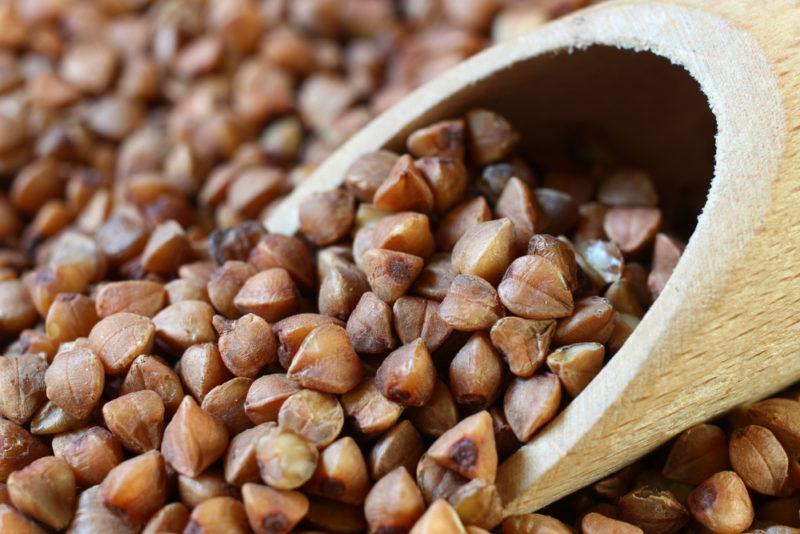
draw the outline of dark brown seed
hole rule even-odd
[[[446,253],[437,253],[430,258],[417,279],[412,291],[416,294],[429,299],[441,302],[445,297],[453,279],[456,275],[452,268],[450,255]]]
[[[696,486],[716,472],[723,471],[729,468],[728,451],[728,446],[725,432],[718,426],[707,424],[698,424],[681,433],[673,444],[662,472],[667,478],[689,485]]]
[[[552,189],[543,188],[539,188],[534,191],[537,203],[540,210],[540,220],[543,222],[537,230],[546,233],[554,235],[561,235],[569,232],[579,223],[579,209],[576,203],[572,197],[564,192]]]
[[[400,297],[393,306],[394,326],[401,343],[407,344],[420,337],[431,353],[440,347],[452,333],[451,327],[444,322],[440,314],[440,303],[431,300],[414,297]]]
[[[394,348],[397,344],[392,330],[392,311],[388,304],[371,292],[363,294],[356,307],[348,319],[346,330],[355,352],[370,354],[381,354]]]
[[[48,447],[19,425],[4,419],[0,419],[0,454],[0,481],[5,482],[10,474],[25,467],[33,461],[50,453]]]
[[[430,398],[424,406],[417,408],[411,408],[408,413],[410,419],[418,430],[427,436],[438,437],[458,422],[458,412],[457,407],[449,388],[441,381],[437,380]]]
[[[372,447],[368,460],[372,479],[376,481],[398,467],[403,467],[407,470],[415,470],[417,463],[424,452],[425,446],[420,435],[411,423],[404,419],[383,435]]]
[[[365,154],[356,159],[347,170],[344,177],[344,186],[362,202],[372,202],[375,192],[388,176],[400,156],[386,150]]]
[[[658,490],[645,486],[621,497],[618,504],[619,512],[619,518],[641,528],[647,533],[664,534],[678,532],[689,521],[689,515],[686,509],[675,497],[671,492]]]
[[[426,502],[430,503],[440,498],[447,499],[461,487],[468,483],[469,479],[464,477],[455,471],[446,468],[426,453],[420,459],[416,469],[416,480]]]
[[[516,177],[511,177],[506,183],[501,194],[495,204],[495,215],[509,219],[513,224],[515,232],[515,247],[517,251],[524,251],[533,235],[544,227],[544,218],[539,208],[537,199],[527,184],[522,180]]]
[[[156,534],[160,533],[181,534],[188,523],[190,511],[181,503],[171,503],[166,505],[153,515],[142,530],[142,534]]]

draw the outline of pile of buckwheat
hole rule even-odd
[[[5,347],[0,371],[0,534],[57,531],[77,533],[281,533],[295,531],[402,533],[592,533],[743,532],[755,523],[774,534],[799,531],[800,404],[797,395],[765,401],[737,411],[721,426],[701,425],[683,433],[672,446],[551,507],[546,514],[504,517],[494,481],[498,465],[558,414],[613,357],[667,281],[683,250],[682,223],[661,216],[658,192],[646,170],[629,168],[597,139],[566,139],[563,158],[534,153],[508,120],[484,108],[412,132],[402,154],[385,151],[362,155],[347,171],[340,188],[304,199],[298,236],[270,235],[262,224],[273,206],[349,136],[412,89],[497,40],[507,39],[588,3],[580,0],[6,0],[0,4],[0,329]]]

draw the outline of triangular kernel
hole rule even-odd
[[[470,479],[480,478],[489,482],[494,482],[497,470],[498,458],[495,442],[491,415],[486,411],[482,411],[465,419],[439,437],[428,450],[428,454],[443,466],[456,472]]]

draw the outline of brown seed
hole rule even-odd
[[[171,304],[162,310],[153,318],[152,323],[155,327],[156,340],[171,353],[176,355],[182,353],[192,345],[214,341],[216,337],[212,324],[212,318],[214,314],[213,307],[206,302],[191,300]]]
[[[475,224],[466,231],[454,246],[451,260],[453,269],[456,274],[468,274],[478,276],[493,284],[498,283],[514,257],[514,245],[515,237],[514,224],[506,218]]]
[[[434,208],[434,196],[421,170],[415,165],[412,157],[408,155],[402,155],[391,169],[387,177],[376,191],[372,201],[376,208],[392,212],[411,211],[430,213]]]
[[[86,419],[93,411],[101,397],[105,383],[105,377],[103,365],[101,359],[90,348],[76,348],[58,353],[44,375],[47,397],[71,416],[77,419]]]
[[[38,317],[29,292],[27,286],[18,280],[4,280],[0,282],[0,333],[4,336],[10,336],[15,335],[19,332],[34,325]]]
[[[490,334],[492,343],[499,351],[508,364],[511,372],[517,376],[524,377],[530,377],[544,362],[549,350],[551,340],[555,330],[556,323],[552,320],[534,321],[517,317],[504,317],[496,322],[492,327]]]
[[[481,166],[501,160],[511,153],[519,141],[519,135],[509,123],[501,116],[491,111],[483,109],[473,109],[466,114],[466,122],[469,140],[469,155]]]
[[[416,469],[416,480],[426,503],[430,503],[440,498],[447,499],[452,495],[461,487],[467,484],[469,480],[456,472],[446,468],[430,456],[425,453],[420,459]]]
[[[0,415],[20,425],[25,424],[46,401],[46,381],[47,361],[43,354],[36,353],[29,353],[16,356],[0,357]]]
[[[330,191],[310,193],[302,203],[298,212],[300,231],[313,243],[318,246],[324,246],[336,243],[348,235],[353,225],[355,214],[355,199],[352,194],[341,189],[335,189]]]
[[[293,312],[297,303],[297,290],[288,272],[282,268],[271,268],[256,274],[248,279],[237,294],[234,300],[234,305],[241,311],[245,313],[253,313],[270,322],[275,322],[285,317]]]
[[[346,320],[357,304],[362,295],[370,289],[366,276],[353,262],[350,247],[346,247],[346,254],[338,247],[332,247],[319,252],[318,263],[321,273],[321,281],[318,294],[318,307],[320,312],[338,320]]]
[[[341,432],[344,422],[344,414],[342,408],[335,396],[307,389],[294,394],[285,401],[279,411],[278,422],[280,426],[293,431],[310,441],[319,448],[323,448],[333,442]]]
[[[25,467],[33,461],[50,453],[48,447],[20,426],[4,419],[0,419],[0,454],[0,481],[5,482],[10,474]]]
[[[479,224],[487,222],[492,219],[492,214],[485,197],[479,196],[470,200],[463,202],[448,212],[444,217],[439,225],[436,234],[436,242],[439,248],[445,251],[450,251],[467,231]]]
[[[242,488],[242,494],[246,511],[250,525],[255,534],[288,534],[303,518],[307,513],[309,505],[307,497],[301,493],[293,491],[283,491],[257,484],[247,483]]]
[[[485,166],[476,182],[477,189],[481,192],[482,195],[495,204],[508,181],[513,177],[518,178],[531,187],[535,184],[536,178],[530,166],[520,157],[512,157],[507,160]]]
[[[555,265],[561,272],[569,288],[573,291],[577,288],[578,282],[578,276],[576,259],[574,251],[566,242],[547,234],[538,234],[531,237],[527,246],[527,255],[543,257]]]
[[[599,372],[604,362],[605,350],[602,344],[588,342],[590,343],[579,343],[561,347],[547,356],[547,364],[550,370],[557,375],[568,394],[574,398],[589,384]]]
[[[655,238],[652,262],[652,267],[647,279],[647,285],[655,299],[663,290],[672,273],[676,267],[685,247],[685,244],[665,234],[659,233]]]
[[[182,355],[179,365],[179,373],[186,388],[200,403],[208,392],[232,377],[230,372],[225,365],[215,343],[204,343],[189,347]]]
[[[263,318],[249,313],[234,321],[228,321],[218,316],[213,317],[213,324],[219,335],[218,343],[220,354],[225,365],[234,375],[242,377],[255,378],[264,366],[275,362],[277,355],[277,342],[271,327]]]
[[[624,169],[615,172],[605,177],[598,187],[597,194],[597,199],[604,204],[611,206],[656,206],[658,202],[658,195],[650,176],[646,173],[641,171]]]
[[[95,309],[95,303],[91,298],[75,293],[60,293],[53,302],[50,307],[47,315],[45,328],[48,336],[55,342],[59,343],[87,336],[98,319]]]
[[[158,448],[161,442],[165,411],[163,402],[158,394],[149,390],[142,390],[122,396],[108,402],[103,406],[102,411],[105,426],[111,431],[124,447],[136,453],[141,453]]]
[[[462,405],[480,408],[485,408],[494,403],[498,396],[502,385],[503,373],[502,361],[485,333],[474,333],[452,360],[449,369],[449,380],[451,389],[456,401]]]
[[[199,504],[191,513],[189,522],[184,531],[199,534],[247,534],[251,533],[244,506],[239,500],[228,496],[223,496],[209,499]]]
[[[198,475],[224,454],[228,444],[228,433],[224,425],[217,419],[200,408],[192,397],[187,395],[182,401],[177,411],[165,429],[161,449],[165,460],[179,473],[190,477]]]
[[[772,432],[766,428],[754,425],[736,429],[731,436],[730,447],[730,461],[733,468],[748,488],[766,495],[784,495],[790,490],[787,486],[789,474],[789,460],[783,448]]]
[[[715,473],[729,468],[727,439],[723,430],[718,426],[707,424],[700,424],[687,429],[679,435],[672,447],[662,472],[668,479],[695,486]]]
[[[582,270],[594,284],[601,287],[615,282],[620,279],[624,265],[622,254],[617,245],[608,241],[592,240],[578,243],[576,247],[576,259]]]
[[[34,522],[30,520],[24,515],[18,512],[13,508],[7,504],[0,504],[0,531],[18,534],[45,534],[45,530],[41,528]]]
[[[413,212],[403,212],[384,217],[373,226],[359,231],[355,237],[353,245],[353,254],[357,264],[360,264],[363,253],[372,248],[381,248],[403,252],[424,258],[428,257],[436,250],[427,215]]]
[[[264,482],[277,489],[286,490],[293,490],[305,484],[313,475],[317,465],[319,454],[314,444],[302,436],[286,428],[274,427],[259,438],[255,444],[256,458],[260,475]]]
[[[179,278],[168,282],[164,287],[167,293],[169,303],[174,304],[182,301],[191,300],[195,300],[209,302],[205,284],[198,280],[190,279],[192,280]]]
[[[244,171],[232,182],[228,188],[226,200],[228,206],[236,213],[245,218],[254,218],[264,206],[279,196],[285,185],[285,175],[281,170],[273,168],[255,167]]]
[[[345,504],[319,497],[311,497],[309,501],[309,509],[304,521],[310,526],[326,532],[336,532],[344,534],[354,534],[365,531],[367,526],[364,519],[362,507]]]
[[[191,253],[190,244],[187,236],[180,224],[173,219],[160,225],[154,229],[142,253],[142,266],[148,272],[166,276],[174,274],[180,265],[185,263]]]
[[[7,488],[9,493],[10,500],[17,509],[52,528],[59,530],[64,528],[69,524],[74,512],[76,499],[76,491],[74,474],[69,465],[61,459],[51,456],[47,456],[38,459],[20,470],[14,472],[9,476]]]
[[[118,393],[122,395],[142,390],[151,390],[157,393],[163,400],[167,414],[173,414],[178,407],[184,395],[183,387],[177,373],[156,356],[141,355],[136,358],[131,365]]]
[[[260,478],[259,469],[257,461],[256,448],[259,439],[272,431],[277,425],[273,422],[268,422],[245,430],[232,438],[224,459],[224,474],[226,482],[239,486],[247,482],[258,482]]]
[[[273,329],[277,337],[278,343],[278,358],[282,367],[287,368],[289,367],[294,356],[308,334],[316,328],[324,324],[342,324],[339,320],[325,315],[309,313],[303,313],[290,316],[274,324]]]
[[[584,516],[581,522],[581,529],[583,534],[644,534],[642,529],[629,523],[610,518],[600,514],[592,512]]]
[[[323,450],[320,455],[315,472],[304,488],[310,493],[348,504],[362,504],[369,490],[369,479],[366,462],[356,442],[351,437],[347,436],[334,442]]]
[[[52,441],[53,452],[55,456],[64,460],[71,468],[74,473],[77,484],[82,487],[89,487],[101,483],[111,470],[124,460],[121,446],[114,436],[103,427],[94,426],[87,428],[61,434],[54,437]]]
[[[449,388],[441,381],[437,380],[430,398],[424,406],[410,409],[408,414],[415,427],[424,434],[433,437],[438,437],[458,422],[458,412],[457,407]]]
[[[142,534],[156,534],[160,533],[177,534],[181,534],[188,523],[190,511],[181,503],[171,503],[166,505],[153,515],[142,530]]]
[[[112,374],[122,374],[138,355],[149,352],[152,348],[155,335],[155,326],[149,318],[131,313],[121,312],[109,316],[99,321],[92,329],[88,336],[91,347],[100,358],[107,373]]]
[[[742,532],[752,523],[754,516],[752,504],[745,485],[736,473],[729,471],[723,471],[713,475],[697,487],[689,496],[687,503],[694,519],[711,531],[725,534]]]
[[[101,486],[97,485],[87,489],[80,494],[77,509],[68,531],[73,534],[88,534],[96,532],[112,532],[122,534],[136,534],[139,530],[139,526],[134,524],[120,514],[114,513],[103,503]]]
[[[391,304],[407,291],[419,275],[424,265],[424,259],[413,255],[385,249],[369,249],[363,254],[362,266],[372,291],[381,299]]]
[[[440,314],[440,303],[431,300],[414,297],[403,297],[397,300],[393,306],[394,326],[402,344],[409,343],[420,337],[431,353],[440,347],[450,335],[452,330],[448,324],[444,322]]]
[[[228,430],[229,434],[234,435],[250,427],[252,423],[245,413],[244,408],[244,403],[253,380],[245,377],[236,377],[214,388],[204,397],[201,408],[222,422]]]
[[[464,160],[465,147],[465,124],[463,118],[438,122],[426,127],[416,130],[409,135],[406,141],[407,150],[416,157],[446,157]]]
[[[346,171],[344,177],[344,186],[362,202],[372,202],[375,193],[387,177],[399,158],[398,154],[383,150],[381,151],[364,154],[357,158]]]
[[[408,534],[433,534],[443,532],[458,534],[466,534],[466,530],[454,509],[444,499],[438,499],[431,504],[425,512],[414,525]]]
[[[554,264],[540,256],[523,256],[518,258],[510,265],[498,287],[498,294],[500,299],[509,310],[516,314],[529,319],[543,320],[570,316],[573,311],[573,301],[571,292],[561,271]]]
[[[482,330],[490,328],[503,314],[503,307],[496,291],[488,282],[481,278],[473,275],[458,275],[454,279],[439,309],[439,314],[446,324],[457,330],[468,331]]]
[[[401,466],[396,468],[378,480],[369,492],[364,503],[364,513],[371,532],[385,532],[404,531],[411,528],[424,511],[425,505],[419,489],[413,479],[405,468]]]
[[[633,491],[621,497],[618,503],[619,511],[619,519],[628,522],[637,526],[647,533],[664,534],[679,532],[689,519],[689,515],[686,509],[675,497],[671,492],[659,490],[645,486]]]
[[[554,337],[554,342],[559,345],[587,342],[605,343],[610,337],[614,329],[614,309],[606,299],[599,297],[587,297],[576,302],[571,316],[559,320]]]
[[[437,439],[428,450],[427,454],[443,466],[454,471],[467,478],[472,479],[479,478],[488,482],[494,482],[496,474],[498,460],[491,417],[488,412],[483,411],[464,419]]]
[[[67,51],[60,65],[60,73],[62,77],[82,90],[88,92],[99,93],[104,91],[109,85],[115,73],[118,61],[117,53],[111,45],[105,42],[91,41],[93,42],[77,43],[72,45]]]
[[[237,318],[240,314],[239,310],[235,307],[234,302],[235,297],[248,278],[256,274],[256,270],[250,264],[240,261],[227,261],[214,272],[206,287],[209,299],[212,305],[221,313],[229,318]]]
[[[96,313],[101,319],[120,312],[127,312],[148,317],[152,317],[166,305],[166,292],[162,284],[156,282],[141,280],[128,280],[117,282],[110,282],[101,286],[95,298]]]
[[[468,173],[463,163],[462,159],[450,157],[424,157],[416,162],[415,166],[419,169],[426,180],[432,192],[434,201],[434,207],[437,213],[445,213],[463,198],[468,184]]]
[[[518,534],[537,533],[556,534],[570,534],[574,531],[557,519],[548,516],[537,514],[526,514],[507,517],[502,524],[502,534]]]
[[[86,421],[76,419],[52,402],[50,400],[38,410],[30,422],[30,427],[31,433],[38,435],[50,435],[73,430],[85,426]]]
[[[611,284],[606,291],[604,296],[619,314],[640,318],[644,315],[644,308],[637,295],[633,282],[623,276],[621,279]]]
[[[557,376],[550,373],[536,374],[528,379],[515,378],[511,383],[505,393],[503,404],[504,414],[515,435],[519,441],[526,442],[542,427],[554,417],[558,411],[561,399],[561,386]]]
[[[403,346],[391,353],[380,366],[376,374],[376,385],[385,397],[404,406],[423,406],[430,398],[433,393],[436,379],[436,372],[430,354],[422,340],[419,338],[411,343]]]
[[[581,205],[578,209],[578,222],[574,234],[574,241],[579,244],[587,241],[598,240],[606,240],[607,238],[603,227],[604,223],[605,214],[608,209],[607,205],[597,202],[589,202]]]
[[[260,224],[255,221],[246,221],[229,228],[218,228],[211,232],[208,238],[208,247],[210,256],[219,266],[228,261],[246,261],[251,253],[259,243],[262,238],[266,237],[266,229]],[[273,250],[270,246],[267,250]]]
[[[299,385],[285,374],[270,374],[258,378],[249,387],[244,404],[244,410],[247,417],[255,424],[259,424],[271,421],[277,421],[280,408],[287,398],[300,390]]]
[[[496,486],[481,479],[474,479],[459,488],[448,497],[448,501],[465,525],[472,525],[487,529],[492,529],[500,523],[503,517],[502,512],[502,504]]]
[[[651,243],[662,224],[662,218],[661,211],[656,208],[624,207],[615,207],[610,209],[605,213],[604,224],[604,230],[609,239],[617,244],[622,252],[626,254],[634,254],[639,252]]]
[[[345,330],[340,326],[333,324],[324,324],[316,328],[308,334],[294,357],[288,370],[288,376],[298,382],[301,386],[329,393],[339,394],[348,392],[360,382],[362,374],[362,366],[352,346]]]
[[[495,215],[506,218],[512,222],[515,232],[515,247],[517,251],[525,251],[528,243],[532,236],[544,226],[543,215],[540,211],[537,199],[524,181],[516,177],[511,177],[506,183],[495,205]]]
[[[362,296],[357,305],[348,319],[346,330],[351,343],[356,352],[370,354],[381,354],[396,347],[397,344],[392,329],[392,312],[389,306],[372,292],[366,292]]]
[[[437,253],[432,256],[421,272],[413,287],[413,292],[423,297],[440,302],[444,299],[451,283],[453,279],[456,275],[452,268],[450,254],[444,253]]]
[[[404,407],[388,399],[383,395],[372,378],[365,378],[356,388],[341,396],[340,400],[345,414],[359,433],[370,436],[383,432],[393,426],[399,418]]]
[[[370,228],[383,218],[393,214],[387,211],[376,208],[373,204],[363,202],[358,205],[355,217],[355,223],[352,231],[355,235],[359,230]]]
[[[571,232],[576,226],[580,219],[579,208],[573,198],[568,194],[557,190],[545,188],[538,188],[534,192],[540,215],[539,219],[541,223],[538,231],[554,235],[562,235]]]
[[[594,196],[594,181],[592,177],[581,174],[566,172],[548,172],[544,177],[542,185],[546,188],[553,189],[563,192],[571,196],[577,203],[582,204],[590,202]]]
[[[32,322],[22,321],[28,317],[26,304],[29,300],[42,317],[46,317],[50,306],[58,294],[68,292],[81,293],[85,291],[88,281],[84,268],[74,265],[59,265],[55,267],[44,267],[28,273],[23,279],[28,290],[23,294],[24,288],[15,286],[13,281],[3,282],[1,287],[5,287],[6,295],[2,298],[18,298],[13,304],[23,306],[21,310],[9,313],[10,325],[19,325],[19,330],[31,326]]]
[[[14,179],[9,192],[9,199],[16,209],[28,215],[36,215],[43,205],[48,201],[59,197],[63,191],[64,184],[62,168],[57,160],[48,158],[36,160],[22,168]]]
[[[372,447],[368,460],[372,479],[377,481],[396,468],[403,467],[413,473],[420,458],[424,452],[425,446],[420,435],[411,423],[404,419],[383,435]]]
[[[192,509],[199,505],[204,501],[216,497],[222,496],[239,497],[239,489],[232,485],[227,483],[220,472],[214,469],[209,469],[204,472],[194,477],[190,477],[183,475],[178,475],[177,480],[177,488],[181,500],[188,508]]]
[[[53,341],[42,332],[35,330],[25,330],[20,333],[18,340],[20,353],[24,354],[29,353],[40,353],[44,355],[48,361],[51,361],[59,347]],[[9,348],[8,353],[12,352]]]
[[[755,403],[735,411],[731,417],[734,427],[740,427],[750,425],[757,425],[769,429],[781,443],[790,457],[796,457],[800,451],[800,403],[794,400],[782,398],[773,398]]]

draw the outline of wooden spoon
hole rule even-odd
[[[517,40],[488,49],[408,96],[341,146],[268,220],[269,230],[293,234],[297,228],[297,205],[308,192],[339,186],[346,168],[362,153],[383,148],[402,150],[403,139],[414,129],[478,106],[492,108],[510,119],[521,132],[529,149],[541,153],[576,126],[595,128],[630,161],[652,171],[668,214],[702,213],[680,263],[662,293],[627,342],[591,384],[547,428],[500,466],[497,483],[508,514],[533,511],[630,463],[688,427],[742,404],[770,395],[800,379],[800,38],[800,12],[791,0],[730,0],[723,2],[674,0],[611,2],[569,16]]]

